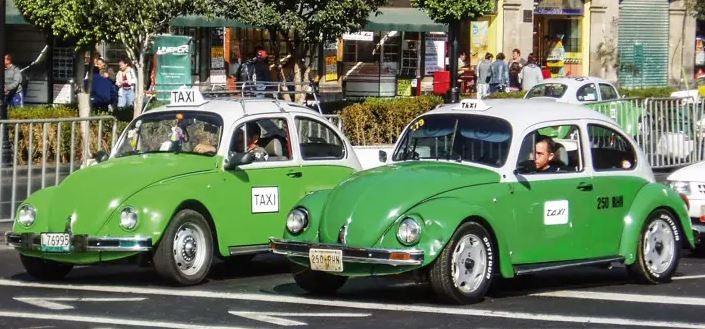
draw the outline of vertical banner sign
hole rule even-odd
[[[332,55],[330,56],[326,56],[325,59],[325,81],[335,81],[338,79],[337,70],[337,57],[336,55]]]
[[[424,75],[428,76],[433,74],[433,72],[444,70],[445,64],[445,49],[446,37],[445,33],[440,34],[434,33],[427,33],[425,36],[424,69]]]
[[[477,65],[484,59],[484,55],[488,52],[489,48],[488,37],[489,21],[471,21],[471,65]]]
[[[191,74],[191,37],[187,36],[182,36],[160,35],[155,40],[156,58],[157,62],[156,79],[156,83],[157,99],[161,101],[168,101],[172,90],[175,90],[184,85],[190,87],[192,83]]]

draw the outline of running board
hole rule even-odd
[[[624,262],[624,257],[620,256],[614,257],[598,258],[570,261],[562,261],[533,264],[519,265],[514,266],[516,275],[523,275],[537,272],[560,269],[565,268],[585,265],[608,264],[614,262]]]
[[[262,245],[251,245],[245,246],[229,247],[229,252],[231,256],[239,255],[252,254],[256,254],[265,253],[269,251],[268,246],[269,245],[266,244]]]

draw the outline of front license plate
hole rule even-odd
[[[70,252],[70,243],[71,239],[70,234],[66,233],[44,233],[40,234],[41,240],[40,250],[46,252]]]
[[[343,272],[342,251],[340,250],[318,249],[310,249],[309,254],[310,266],[312,270],[332,272]]]

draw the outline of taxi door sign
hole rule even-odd
[[[254,187],[251,189],[252,213],[274,213],[279,212],[279,194],[278,187]]]
[[[200,106],[206,102],[198,89],[183,86],[178,89],[170,92],[170,102],[169,106]]]

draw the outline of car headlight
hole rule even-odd
[[[127,230],[133,230],[137,226],[138,222],[138,215],[137,210],[131,207],[127,207],[122,210],[120,216],[120,226]]]
[[[35,208],[30,205],[24,205],[18,210],[17,215],[17,222],[25,226],[30,226],[35,222],[36,216],[36,212]]]
[[[309,216],[307,210],[303,208],[294,208],[289,214],[287,218],[287,222],[286,226],[288,231],[293,234],[298,234],[302,232],[308,226],[308,222]]]
[[[681,181],[669,181],[668,184],[672,189],[678,193],[683,193],[681,194],[689,195],[691,192],[690,188],[690,184],[689,182]]]
[[[421,228],[417,221],[413,218],[407,217],[401,221],[397,233],[397,237],[400,242],[405,245],[413,245],[419,241],[421,232]]]

